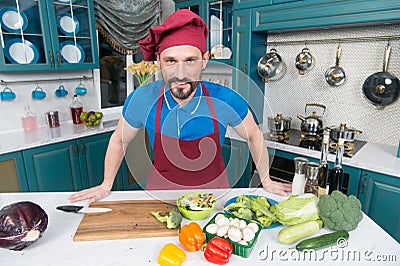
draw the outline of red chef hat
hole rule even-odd
[[[189,45],[197,47],[201,52],[206,53],[206,39],[208,35],[208,29],[203,19],[194,13],[187,9],[181,9],[170,15],[162,24],[149,29],[148,37],[139,41],[140,48],[143,53],[146,60],[151,61],[156,61],[156,54],[160,54],[164,50],[172,46]]]

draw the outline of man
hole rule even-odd
[[[201,72],[206,66],[210,55],[206,48],[208,30],[205,23],[200,17],[187,9],[177,11],[167,18],[163,24],[150,29],[148,37],[138,42],[146,60],[157,61],[164,79],[138,88],[128,96],[118,125],[110,140],[105,159],[104,181],[101,185],[78,192],[70,197],[71,202],[87,199],[95,201],[106,197],[109,193],[124,155],[124,150],[142,127],[147,129],[154,156],[145,189],[227,188],[235,184],[229,184],[222,156],[221,148],[225,135],[227,126],[231,126],[237,134],[247,141],[252,156],[260,175],[264,189],[273,193],[284,195],[292,189],[290,185],[272,181],[269,176],[268,154],[262,134],[254,120],[247,104],[241,96],[233,90],[210,82],[200,81]]]

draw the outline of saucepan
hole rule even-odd
[[[346,76],[345,72],[343,68],[339,66],[339,63],[341,54],[341,50],[340,43],[337,48],[336,55],[336,61],[335,66],[329,68],[325,73],[325,79],[329,85],[334,86],[338,86],[344,83],[346,78]]]
[[[290,129],[292,117],[285,117],[280,113],[278,113],[277,116],[273,117],[268,117],[268,127],[270,131],[279,132],[283,132],[291,130]]]
[[[400,84],[399,79],[394,75],[388,72],[387,71],[390,54],[391,48],[390,44],[388,43],[385,50],[383,67],[383,71],[375,73],[369,76],[365,81],[363,85],[363,92],[367,99],[378,109],[382,109],[386,106],[393,103],[399,98]]]
[[[276,49],[272,48],[269,53],[264,54],[260,59],[259,58],[257,69],[258,73],[262,78],[263,82],[265,82],[265,83],[270,81],[277,80],[283,76],[285,74],[286,70],[286,65],[283,61],[281,57],[277,52]]]
[[[330,138],[334,140],[334,141],[338,141],[340,138],[346,140],[344,141],[352,142],[355,138],[355,136],[362,133],[362,131],[346,125],[345,123],[342,123],[338,126],[333,126],[327,127],[324,129],[331,133],[330,134]]]
[[[303,75],[307,73],[307,71],[311,70],[313,67],[315,63],[314,57],[311,55],[310,50],[309,48],[304,48],[296,57],[295,62],[295,66],[297,69],[300,75]]]

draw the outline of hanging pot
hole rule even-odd
[[[312,135],[318,135],[323,134],[324,128],[324,124],[322,116],[323,116],[325,112],[326,106],[316,103],[307,103],[305,109],[305,113],[306,117],[305,117],[301,115],[297,115],[297,116],[302,122],[300,126],[301,127],[301,131],[307,134]],[[307,107],[310,107],[308,106],[313,106],[318,107],[323,109],[323,111],[322,115],[318,115],[314,110],[312,114],[307,116]]]
[[[290,130],[291,122],[292,118],[288,117],[282,117],[284,116],[280,113],[278,113],[276,117],[268,117],[268,127],[270,131],[277,132],[285,132]]]
[[[386,106],[396,101],[399,97],[400,85],[399,79],[395,76],[387,72],[388,63],[390,55],[391,47],[389,42],[385,50],[384,58],[383,71],[375,73],[369,76],[365,81],[363,85],[363,92],[367,99],[378,109],[382,109]]]
[[[286,70],[286,66],[281,57],[277,52],[276,50],[272,48],[269,53],[267,53],[264,55],[259,59],[257,69],[258,73],[262,78],[263,82],[265,82],[265,83],[270,81],[277,80],[283,76],[285,74]]]
[[[325,79],[329,85],[334,86],[338,86],[344,83],[346,78],[345,72],[343,68],[339,66],[339,63],[341,54],[341,50],[340,43],[337,48],[336,57],[336,62],[335,66],[329,68],[325,73]]]
[[[340,138],[346,140],[344,141],[352,142],[355,138],[355,136],[362,133],[363,132],[352,127],[347,126],[345,123],[342,123],[338,126],[333,126],[327,127],[324,129],[331,133],[330,134],[330,139],[335,140],[333,141],[338,141]]]
[[[308,48],[304,48],[301,53],[298,54],[295,60],[295,66],[298,70],[299,74],[303,75],[307,73],[307,71],[311,70],[313,68],[314,64],[315,61]]]

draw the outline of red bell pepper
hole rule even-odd
[[[219,237],[215,237],[209,241],[206,246],[204,253],[204,257],[210,262],[221,265],[228,263],[230,258],[232,255],[233,249],[232,244],[225,240]]]

